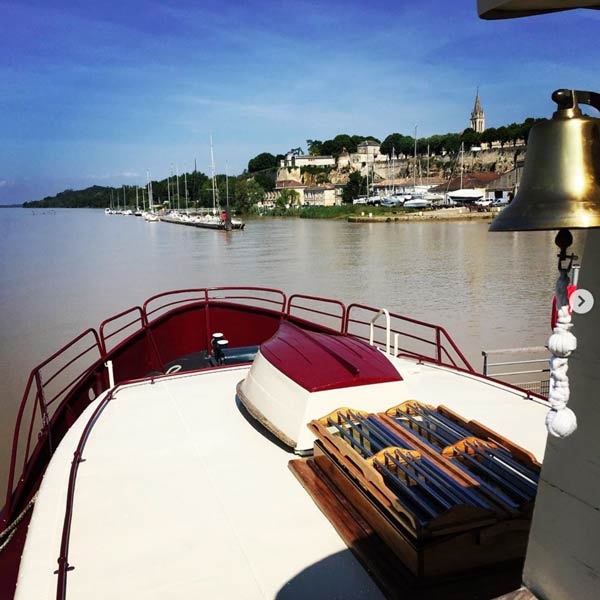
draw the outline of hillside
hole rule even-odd
[[[27,202],[23,204],[24,208],[102,208],[109,207],[111,187],[93,186],[82,190],[73,190],[69,189],[59,193],[55,196],[48,196],[41,200]]]

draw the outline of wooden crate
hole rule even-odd
[[[376,533],[390,551],[414,577],[421,579],[433,579],[479,568],[524,559],[530,523],[528,519],[510,519],[477,526],[444,535],[421,537],[413,534],[396,519],[392,517],[388,506],[382,505],[364,484],[356,479],[318,439],[315,443],[313,460],[339,491],[344,500],[352,506]]]

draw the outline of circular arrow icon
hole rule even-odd
[[[580,314],[584,314],[588,312],[593,308],[594,302],[594,297],[587,289],[576,289],[571,295],[569,299],[569,304],[572,311]]]

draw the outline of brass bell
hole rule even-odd
[[[477,0],[477,4],[479,16],[484,19],[500,19],[520,17],[573,9],[576,8],[586,8],[595,9],[600,8],[600,3],[596,0]]]
[[[514,200],[495,218],[490,227],[490,231],[547,230],[567,228],[571,229],[600,227],[600,119],[584,116],[577,103],[585,103],[600,109],[600,94],[574,90],[556,90],[551,97],[559,105],[551,120],[540,122],[533,126],[530,133],[523,172],[519,188]]]

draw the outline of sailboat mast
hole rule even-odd
[[[176,184],[177,202],[177,206],[178,212],[180,209],[180,199],[179,186],[179,182],[178,165],[176,165]]]
[[[392,147],[392,195],[395,195],[396,192],[395,187],[395,174],[396,176],[395,169],[395,162],[396,160],[395,149],[396,148]]]
[[[225,227],[226,231],[231,231],[232,227],[230,211],[229,206],[229,198],[228,175],[228,163],[226,162],[225,174],[226,178],[226,214]]]
[[[147,172],[148,198],[149,202],[149,212],[153,212],[154,208],[153,205],[153,201],[152,186],[149,173],[149,169]]]
[[[460,154],[461,158],[460,173],[460,188],[462,191],[463,187],[463,179],[464,159],[464,140],[461,144]]]
[[[413,190],[417,189],[416,188],[417,166],[417,125],[415,125],[414,147],[414,162],[413,183]]]
[[[168,201],[169,210],[171,210],[171,205],[170,180],[170,175],[168,175],[167,180]],[[171,170],[171,175],[172,173],[172,168]]]
[[[137,184],[135,189],[136,191],[136,212],[140,211],[139,210],[138,190],[138,187]]]
[[[212,136],[211,134],[210,139],[210,146],[211,168],[212,183],[213,205],[213,215],[216,214],[216,188],[215,171],[214,156]]]
[[[185,198],[186,210],[186,215],[188,212],[188,196],[187,177],[187,172],[185,172],[184,175]]]
[[[229,204],[229,196],[228,177],[228,165],[226,161],[226,174],[225,172],[226,178],[226,204],[228,210]]]

